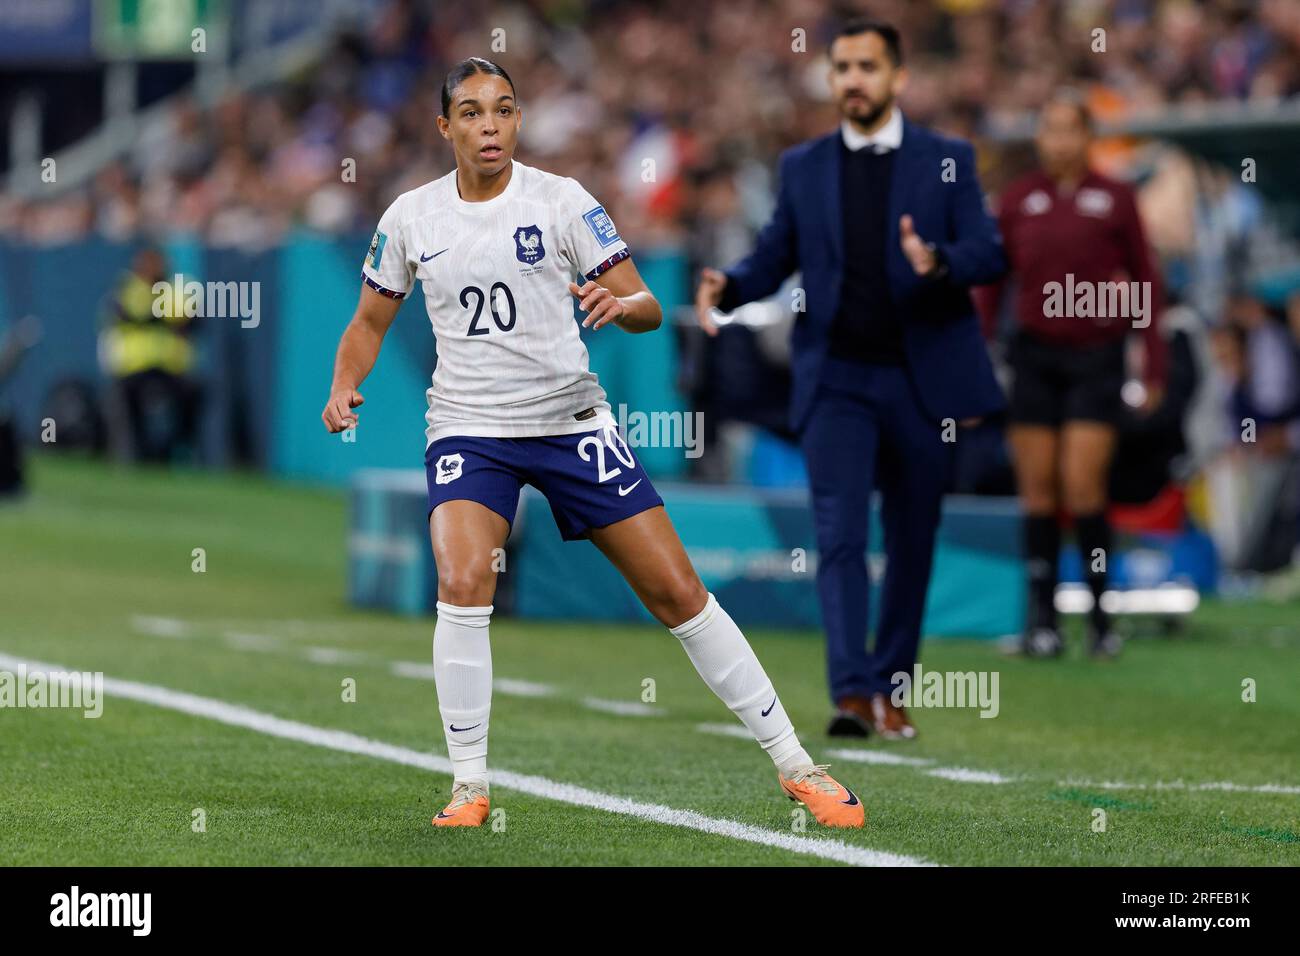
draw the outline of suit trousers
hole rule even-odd
[[[808,472],[818,551],[817,586],[827,644],[828,681],[832,702],[848,697],[892,692],[897,672],[911,674],[917,655],[943,495],[949,483],[955,456],[954,429],[924,415],[905,366],[865,363],[828,357],[800,441]],[[867,649],[870,593],[867,554],[872,489],[879,490],[885,561],[874,647]]]

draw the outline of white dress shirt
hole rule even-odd
[[[841,131],[845,146],[852,152],[870,146],[878,153],[899,149],[903,135],[903,120],[901,111],[896,105],[892,110],[890,116],[885,125],[872,134],[863,134],[847,119],[842,120]]]

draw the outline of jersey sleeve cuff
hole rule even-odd
[[[364,283],[378,293],[387,297],[397,300],[403,299],[407,293],[389,289],[375,281],[363,271],[362,276]]]
[[[592,269],[585,273],[585,278],[593,281],[600,275],[616,264],[626,259],[630,258],[630,251],[625,247],[598,264]]]

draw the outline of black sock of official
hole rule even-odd
[[[1075,516],[1076,533],[1086,579],[1094,599],[1090,622],[1098,634],[1105,633],[1109,626],[1109,617],[1101,606],[1101,598],[1107,587],[1107,570],[1112,550],[1112,531],[1104,511],[1092,514]]]
[[[1057,624],[1054,597],[1057,582],[1060,545],[1060,528],[1055,515],[1028,515],[1024,522],[1024,543],[1028,581],[1029,611],[1028,621],[1031,628],[1055,628]]]

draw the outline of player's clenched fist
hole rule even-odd
[[[364,400],[360,392],[350,388],[342,388],[332,392],[322,414],[322,420],[330,433],[338,433],[356,425],[359,417],[351,410],[363,404]]]
[[[700,282],[696,293],[695,304],[698,322],[703,330],[710,336],[716,336],[718,328],[712,317],[712,310],[716,308],[720,302],[728,280],[725,274],[712,268],[704,268],[701,273]]]
[[[608,289],[591,280],[580,287],[571,281],[568,287],[570,292],[579,300],[579,308],[588,314],[582,323],[583,327],[598,329],[611,321],[617,323],[625,314],[625,304]]]

